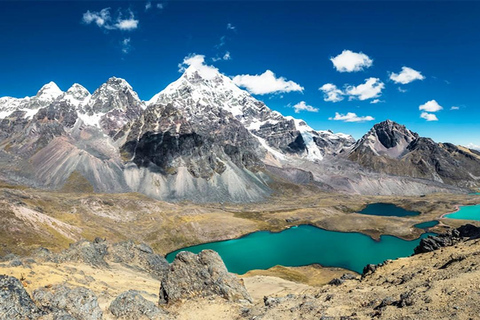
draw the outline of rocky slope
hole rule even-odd
[[[375,171],[401,176],[406,176],[431,180],[451,185],[472,188],[477,187],[480,182],[480,152],[447,143],[436,143],[431,139],[422,137],[403,126],[388,120],[376,125],[356,143],[348,155],[349,159]]]
[[[272,295],[264,285],[285,286],[286,281],[261,276],[239,279],[228,272],[218,255],[212,251],[204,251],[197,255],[186,253],[180,254],[171,265],[166,267],[159,282],[149,271],[140,267],[147,257],[155,253],[145,245],[122,246],[122,256],[127,257],[132,252],[140,251],[146,254],[135,261],[107,258],[111,253],[111,248],[120,246],[102,241],[75,244],[66,252],[46,258],[41,251],[35,257],[6,261],[0,265],[0,272],[11,275],[0,275],[0,319],[235,319],[315,319],[320,318],[345,319],[426,319],[475,319],[480,311],[477,301],[480,275],[478,260],[480,253],[480,227],[466,226],[421,243],[420,248],[428,248],[427,252],[365,268],[363,276],[347,273],[320,288],[288,285],[291,291]],[[92,250],[87,256],[84,247],[94,247],[103,244],[108,250]],[[440,249],[430,248],[428,243],[443,243]],[[73,255],[84,258],[77,260],[62,260]],[[95,261],[104,261],[106,265],[98,265]],[[264,296],[257,293],[263,287]]]

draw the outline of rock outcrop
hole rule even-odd
[[[0,319],[35,319],[42,314],[30,297],[24,288],[21,282],[16,278],[5,275],[0,275]]]
[[[50,313],[59,313],[65,316],[69,315],[75,319],[80,320],[98,320],[103,319],[103,312],[99,306],[97,297],[91,290],[83,287],[77,287],[71,288],[65,285],[58,285],[48,288],[41,288],[34,291],[32,295],[32,298],[40,308]]]
[[[112,244],[105,240],[97,237],[93,242],[82,240],[71,244],[69,248],[57,254],[52,253],[44,248],[37,250],[36,257],[43,260],[57,263],[66,262],[79,262],[96,267],[108,267],[108,263],[119,263],[129,268],[135,268],[147,272],[155,278],[161,279],[169,268],[169,264],[163,256],[154,253],[153,249],[147,245],[143,243],[136,245],[132,240]]]
[[[414,253],[417,254],[429,252],[436,250],[440,248],[454,245],[462,241],[476,239],[480,238],[480,228],[470,224],[466,224],[456,229],[449,230],[445,233],[434,236],[430,236],[421,240],[419,245],[414,249]]]
[[[234,275],[228,272],[219,254],[211,250],[205,250],[196,255],[190,252],[180,252],[172,263],[169,271],[162,280],[159,295],[159,304],[166,304],[172,302],[195,298],[203,298],[211,296],[219,296],[229,301],[253,301],[245,288],[241,280]]]
[[[109,306],[109,310],[116,318],[126,320],[156,320],[167,319],[168,317],[167,313],[163,310],[159,308],[153,303],[147,300],[136,290],[130,290],[119,295]]]

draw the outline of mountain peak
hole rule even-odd
[[[109,78],[105,84],[108,85],[110,85],[118,87],[127,87],[131,89],[132,89],[131,85],[124,79],[113,76]]]
[[[52,81],[42,86],[42,88],[37,92],[36,97],[42,100],[48,100],[52,101],[61,95],[64,92]]]
[[[84,97],[90,95],[89,91],[84,87],[81,85],[77,83],[74,83],[67,91],[66,93],[72,95],[76,97]]]
[[[375,124],[370,131],[359,140],[357,142],[353,150],[364,149],[364,148],[369,149],[376,155],[385,155],[391,158],[396,158],[402,155],[405,151],[408,145],[419,137],[417,133],[411,131],[402,125],[390,120],[385,120],[385,121]]]
[[[182,76],[182,78],[193,79],[191,78],[198,80],[202,79],[205,80],[212,80],[216,78],[220,78],[221,74],[218,69],[212,66],[202,65],[197,66],[195,65],[190,65],[184,72]]]

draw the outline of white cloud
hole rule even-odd
[[[192,54],[186,57],[185,57],[182,63],[178,64],[179,72],[186,72],[187,68],[191,67],[197,70],[200,75],[205,79],[210,80],[216,77],[219,73],[218,69],[212,66],[205,65],[205,55]]]
[[[114,25],[117,29],[122,30],[133,30],[137,28],[138,26],[138,20],[131,18],[127,19],[119,19],[117,23]]]
[[[319,90],[324,92],[324,101],[338,102],[343,100],[344,98],[343,97],[344,93],[333,84],[329,83],[327,83],[320,87]]]
[[[226,43],[226,36],[222,36],[220,37],[220,41],[216,46],[215,44],[215,48],[219,49],[225,45]]]
[[[319,109],[312,106],[306,104],[305,101],[302,101],[291,107],[295,109],[295,113],[300,113],[300,111],[317,112],[319,111]]]
[[[384,101],[379,99],[375,99],[369,102],[372,104],[383,103],[386,101]]]
[[[420,116],[422,118],[428,121],[438,121],[438,119],[436,115],[431,113],[426,112],[422,112]]]
[[[357,86],[348,86],[345,91],[346,94],[350,96],[350,100],[354,99],[365,100],[373,98],[378,98],[381,94],[381,93],[385,86],[383,82],[382,82],[377,78],[369,78],[365,80],[365,83]]]
[[[340,72],[355,72],[360,71],[371,66],[372,66],[373,60],[371,59],[365,54],[361,52],[360,53],[356,53],[349,50],[344,50],[342,53],[330,59],[333,64],[335,69]]]
[[[84,13],[82,19],[83,23],[88,24],[94,23],[100,28],[108,30],[119,30],[130,31],[138,28],[139,20],[135,19],[133,12],[130,10],[127,11],[128,19],[123,19],[121,13],[118,13],[117,19],[113,20],[110,13],[110,8],[105,8],[98,12],[92,11],[88,11]]]
[[[237,28],[230,23],[227,24],[227,29],[230,30],[234,30]]]
[[[159,3],[156,5],[157,9],[163,9],[164,7],[162,3]]]
[[[407,84],[412,82],[416,80],[424,80],[425,78],[420,72],[408,67],[404,66],[403,65],[401,72],[397,74],[392,72],[390,75],[390,79],[396,83]]]
[[[131,48],[131,43],[130,45],[131,39],[129,38],[125,38],[125,39],[121,41],[122,48],[122,52],[126,54],[130,52]]]
[[[435,100],[430,100],[424,104],[419,106],[419,110],[425,111],[428,112],[435,112],[439,111],[443,109],[443,107],[438,104]]]
[[[225,60],[225,61],[233,59],[231,57],[231,55],[229,51],[228,51],[221,57],[217,57],[219,56],[212,58],[212,61],[217,62],[215,61]]]
[[[398,91],[402,93],[405,93],[409,90],[399,87],[398,87]]]
[[[109,10],[111,9],[109,8],[105,8],[98,12],[92,12],[88,11],[85,13],[83,15],[82,21],[87,24],[95,23],[98,27],[104,27],[106,23],[110,21],[111,19]]]
[[[274,93],[297,91],[302,92],[304,88],[298,84],[293,81],[287,80],[283,77],[278,77],[270,70],[266,70],[263,74],[257,75],[239,75],[235,76],[232,80],[237,86],[246,88],[251,93],[260,95]]]
[[[150,9],[152,6],[151,2],[147,2],[145,6],[145,9],[146,11]]]
[[[475,144],[473,143],[469,143],[467,146],[467,148],[472,149],[479,151],[480,151],[480,145]]]
[[[336,112],[334,117],[330,117],[329,120],[341,121],[348,122],[360,122],[371,121],[375,120],[373,117],[369,116],[357,116],[355,113],[349,112],[346,114],[341,114],[337,112]]]
[[[230,54],[231,53],[227,51],[224,55],[223,58],[223,60],[230,60],[232,59]]]
[[[458,110],[461,108],[457,106],[453,106],[449,109],[452,110]]]

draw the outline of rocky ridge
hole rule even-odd
[[[377,124],[365,135],[357,141],[348,155],[349,159],[358,163],[362,166],[382,173],[426,179],[460,187],[475,188],[479,184],[480,168],[480,152],[448,143],[436,143],[432,139],[421,137],[416,133],[397,123],[388,120]]]

